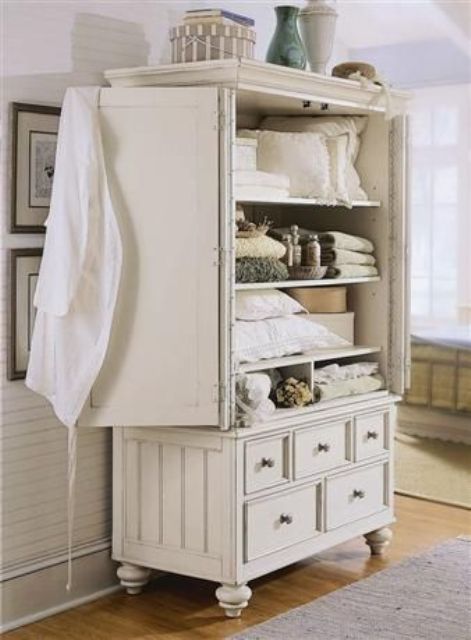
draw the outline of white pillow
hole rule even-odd
[[[348,183],[348,168],[350,164],[348,157],[348,149],[349,139],[347,134],[343,134],[338,136],[327,138],[327,143],[330,159],[330,179],[333,190],[335,194],[335,198],[338,202],[346,204],[350,206],[351,202]]]
[[[348,138],[346,180],[349,200],[364,200],[369,198],[360,185],[361,181],[354,165],[357,158],[360,146],[360,136],[366,125],[368,119],[364,116],[324,116],[320,117],[306,116],[298,117],[266,117],[261,124],[261,129],[281,132],[285,131],[302,132],[314,132],[324,134],[328,139],[347,134]]]
[[[258,148],[257,161],[258,169],[267,172],[287,175],[290,180],[290,196],[319,198],[328,201],[333,197],[330,181],[330,174],[329,155],[326,143],[325,136],[319,133],[301,133],[260,131],[258,138]]]
[[[239,362],[255,362],[262,359],[274,358],[299,353],[308,353],[325,348],[337,348],[349,345],[348,341],[338,336],[319,324],[298,316],[287,316],[283,317],[250,322],[242,321],[236,321],[235,332],[235,353]]]
[[[255,321],[291,315],[298,313],[307,313],[307,310],[297,301],[285,293],[276,289],[268,289],[264,290],[249,290],[236,292],[235,315],[237,320],[251,321]]]

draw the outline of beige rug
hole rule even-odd
[[[427,438],[422,438],[399,433],[396,437],[395,465],[396,473],[396,490],[400,493],[433,500],[449,504],[471,508],[471,446]]]
[[[471,562],[471,539],[460,538],[448,541],[423,554],[411,558],[395,566],[377,573],[372,576],[327,595],[232,637],[239,640],[469,640],[471,636],[470,582]]]

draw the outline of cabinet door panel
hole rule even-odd
[[[79,422],[85,426],[219,425],[219,410],[217,389],[219,377],[219,271],[216,257],[219,242],[218,117],[218,94],[216,88],[138,88],[134,89],[105,89],[101,91],[100,113],[108,175],[123,242],[124,257],[119,296],[107,357]]]

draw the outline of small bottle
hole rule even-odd
[[[299,229],[297,225],[292,225],[291,228],[292,239],[293,249],[293,266],[301,266],[302,262],[302,249],[300,243]]]
[[[282,237],[282,244],[286,247],[286,252],[284,256],[280,259],[289,267],[293,266],[293,246],[290,234],[284,234]]]
[[[305,266],[317,267],[321,265],[321,246],[318,239],[318,236],[314,234],[310,234],[308,237],[308,241],[305,245]]]

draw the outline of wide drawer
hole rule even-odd
[[[366,467],[326,479],[326,529],[330,530],[379,512],[387,507],[387,500],[386,483],[388,464],[384,463]]]
[[[299,430],[295,433],[294,448],[295,479],[298,479],[336,468],[349,462],[348,455],[350,433],[351,425],[350,421],[340,421],[336,423]]]
[[[245,492],[249,494],[264,489],[272,487],[288,482],[289,476],[289,457],[288,453],[289,439],[287,434],[279,436],[266,438],[247,442],[245,446]]]
[[[389,412],[382,411],[378,412],[362,415],[356,417],[354,423],[354,441],[355,461],[359,461],[363,460],[386,453],[389,448]]]
[[[282,549],[310,538],[318,533],[318,514],[320,502],[320,484],[316,484],[289,491],[271,497],[249,501],[245,506],[245,560],[249,561],[259,557]]]

